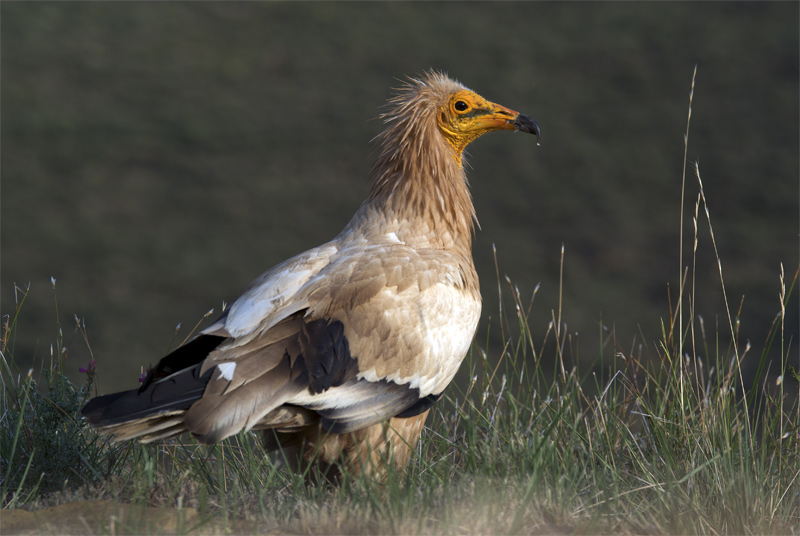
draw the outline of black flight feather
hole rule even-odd
[[[201,335],[176,349],[160,360],[156,367],[149,372],[141,386],[140,391],[146,390],[153,381],[166,377],[176,372],[190,367],[200,363],[227,338],[223,337],[211,335]]]

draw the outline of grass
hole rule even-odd
[[[508,343],[501,355],[490,358],[486,350],[475,347],[465,363],[471,379],[465,390],[452,387],[436,409],[408,475],[394,475],[382,486],[364,479],[346,479],[340,487],[305,487],[300,477],[283,470],[280,460],[263,452],[250,434],[243,434],[210,448],[188,439],[147,446],[133,443],[114,444],[97,435],[79,419],[79,408],[93,391],[95,370],[88,371],[85,385],[75,385],[65,377],[63,367],[72,345],[83,341],[80,322],[70,343],[65,344],[59,327],[51,357],[39,375],[14,369],[13,344],[25,293],[20,291],[19,310],[7,319],[3,342],[3,415],[0,424],[3,509],[34,509],[76,501],[111,501],[97,504],[132,505],[122,514],[93,510],[100,532],[186,533],[287,531],[309,533],[550,533],[557,532],[674,533],[797,533],[800,522],[800,417],[797,374],[786,361],[779,365],[785,376],[765,376],[745,391],[739,371],[744,359],[764,359],[771,344],[780,344],[788,362],[790,341],[783,341],[781,320],[798,275],[781,287],[781,308],[760,357],[735,349],[737,318],[731,319],[735,331],[709,334],[700,317],[681,327],[668,317],[655,361],[618,348],[611,332],[599,354],[614,353],[588,373],[571,366],[570,335],[562,323],[554,322],[537,336],[528,322],[537,292],[528,301],[510,284],[504,294],[512,299],[495,327]],[[680,339],[688,353],[679,358]],[[556,362],[551,371],[543,364]]]
[[[252,434],[242,434],[209,448],[186,437],[156,445],[114,444],[92,432],[79,417],[79,407],[95,392],[97,368],[86,366],[86,383],[77,386],[64,375],[65,362],[74,344],[89,344],[80,320],[66,341],[56,304],[56,340],[39,374],[17,368],[14,352],[18,320],[24,309],[26,290],[17,288],[17,309],[5,318],[2,345],[2,416],[0,424],[2,520],[7,533],[23,527],[57,533],[80,517],[77,531],[116,533],[464,533],[538,534],[542,533],[703,534],[800,533],[800,378],[791,363],[796,352],[785,338],[783,320],[799,274],[787,279],[781,267],[776,317],[758,353],[739,340],[740,315],[725,302],[725,314],[711,326],[693,311],[698,289],[694,282],[699,227],[707,226],[716,253],[716,242],[699,171],[695,165],[699,193],[695,205],[691,270],[681,269],[681,283],[662,325],[662,339],[654,345],[635,341],[628,351],[602,326],[596,364],[587,371],[576,368],[578,344],[564,322],[560,305],[552,310],[549,326],[530,325],[538,288],[528,297],[498,274],[501,309],[483,332],[498,330],[505,346],[498,355],[486,344],[475,343],[463,366],[470,381],[452,386],[435,408],[407,475],[392,474],[382,485],[363,478],[347,478],[338,486],[304,486],[302,477],[285,470],[279,456],[265,454]],[[741,372],[748,360],[757,360],[758,376],[747,379]],[[767,356],[778,345],[781,363],[770,363]],[[20,521],[29,510],[39,511],[39,518]],[[716,254],[723,292],[722,264]]]

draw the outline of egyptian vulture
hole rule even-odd
[[[162,359],[149,373],[140,388],[93,398],[81,412],[95,428],[120,440],[135,438],[150,442],[189,432],[202,443],[213,443],[244,430],[263,429],[267,448],[292,453],[295,467],[316,463],[324,475],[337,474],[342,470],[381,474],[390,466],[404,468],[420,436],[428,412],[455,375],[473,340],[481,309],[479,285],[471,253],[475,213],[462,161],[464,148],[482,134],[497,130],[515,130],[540,135],[539,125],[532,118],[488,101],[440,72],[431,72],[410,81],[388,102],[385,131],[376,138],[379,149],[366,199],[340,234],[331,241],[285,261],[259,276],[212,325]]]

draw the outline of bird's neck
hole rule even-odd
[[[420,247],[457,250],[470,255],[475,220],[475,211],[461,159],[444,139],[434,123],[427,121],[428,127],[420,126],[395,134],[389,129],[381,139],[381,152],[372,170],[372,181],[367,199],[357,215],[371,219],[375,229],[385,233],[394,233],[402,242]]]

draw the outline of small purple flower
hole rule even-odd
[[[79,371],[80,373],[91,374],[95,372],[96,368],[96,364],[95,360],[92,359],[85,367],[79,367]]]
[[[150,371],[150,367],[148,367],[146,371],[143,370],[139,378],[139,382],[142,383],[144,382],[146,378]]]

